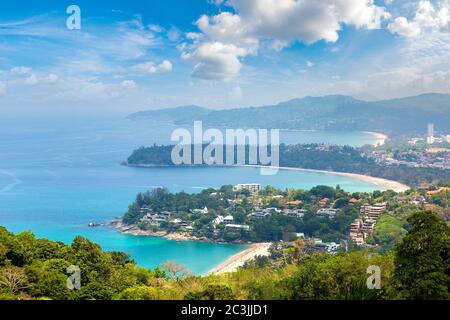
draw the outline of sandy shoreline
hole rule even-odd
[[[258,243],[252,244],[249,248],[234,255],[218,266],[210,270],[207,274],[213,274],[217,275],[226,273],[230,273],[236,271],[239,267],[243,266],[246,262],[252,260],[258,256],[269,256],[269,249],[272,243]]]
[[[386,140],[387,141],[389,137],[386,135],[381,133],[375,132],[366,131],[362,133],[364,133],[368,134],[374,137],[377,140],[372,144],[376,147],[382,146],[386,144]]]
[[[330,171],[323,170],[307,169],[302,168],[282,167],[274,167],[254,165],[239,165],[238,167],[263,168],[278,170],[297,171],[330,174],[353,178],[367,182],[378,186],[384,189],[388,190],[392,190],[399,193],[404,192],[412,188],[406,185],[396,181],[373,177],[360,174],[350,173],[346,173]]]

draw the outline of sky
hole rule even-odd
[[[0,115],[49,114],[103,114],[124,115],[137,111],[188,105],[198,105],[215,109],[268,105],[295,98],[336,94],[350,95],[360,99],[377,100],[408,96],[431,92],[450,93],[450,0],[188,0],[108,0],[70,0],[17,0],[0,2]],[[70,7],[74,5],[80,10],[79,18]]]

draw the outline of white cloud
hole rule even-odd
[[[186,37],[193,40],[193,53],[184,52],[184,56],[192,57],[196,64],[193,75],[199,77],[210,79],[225,79],[238,75],[241,67],[240,59],[245,56],[257,54],[259,48],[265,43],[271,49],[280,50],[295,41],[309,44],[322,40],[329,42],[336,42],[339,37],[339,32],[343,24],[352,25],[358,28],[376,29],[381,27],[381,22],[391,16],[385,8],[375,5],[373,0],[323,0],[319,1],[295,0],[230,0],[226,3],[233,8],[236,13],[224,12],[214,16],[202,15],[196,23],[202,34],[190,34]],[[212,53],[220,54],[220,57],[213,57]]]
[[[306,63],[307,67],[311,68],[312,67],[315,65],[312,61],[307,61]]]
[[[191,76],[203,79],[216,80],[224,80],[226,81],[238,75],[241,68],[241,64],[239,57],[246,55],[246,50],[231,44],[224,44],[220,42],[214,42],[212,43],[209,42],[201,44],[192,54],[186,53],[182,55],[183,59],[194,62],[195,64],[194,70]]]
[[[160,33],[164,31],[164,28],[158,25],[154,24],[151,24],[148,26],[149,30],[150,30],[156,33]]]
[[[32,70],[32,68],[23,66],[18,66],[20,67],[15,67],[10,70],[10,73],[13,75],[27,75],[31,74]]]
[[[125,88],[126,89],[133,89],[137,87],[137,85],[135,81],[131,80],[125,80],[121,82],[121,87]]]
[[[149,73],[150,74],[163,73],[172,71],[173,67],[173,65],[170,61],[166,60],[163,61],[163,62],[158,65],[156,65],[152,62],[148,62],[140,64],[134,66],[133,69],[137,71]]]
[[[34,85],[38,84],[38,80],[36,75],[35,74],[31,74],[27,79],[26,77],[25,83],[29,85]]]
[[[389,24],[388,28],[392,33],[396,33],[406,37],[414,37],[420,35],[421,31],[421,29],[417,24],[408,22],[408,20],[404,17],[398,17],[390,24]]]
[[[388,25],[388,29],[393,33],[396,33],[402,36],[409,37],[416,37],[421,35],[428,31],[439,32],[448,30],[450,26],[450,5],[448,1],[439,2],[435,7],[429,0],[420,0],[417,5],[417,10],[413,19],[410,21],[405,17],[397,17],[393,22]]]

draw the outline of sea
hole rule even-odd
[[[108,226],[94,228],[88,227],[89,222],[107,223],[122,215],[138,193],[159,187],[165,187],[174,192],[184,191],[194,193],[210,187],[242,183],[257,183],[282,188],[310,188],[317,185],[339,186],[349,191],[373,191],[380,187],[356,179],[329,174],[291,171],[280,171],[276,176],[262,176],[257,168],[132,168],[120,165],[137,147],[158,144],[170,144],[171,133],[177,126],[152,122],[134,122],[124,119],[55,119],[42,121],[22,120],[0,120],[0,225],[15,233],[31,230],[36,236],[70,244],[74,237],[81,235],[99,244],[107,251],[122,251],[128,253],[141,267],[154,268],[170,260],[186,266],[193,274],[204,274],[233,255],[245,249],[245,245],[240,245],[169,241],[161,238],[125,235]],[[373,143],[375,139],[370,134],[357,132],[281,131],[281,143],[326,143],[357,146]]]

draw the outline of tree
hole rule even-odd
[[[189,274],[189,270],[185,267],[181,265],[171,261],[168,261],[162,265],[163,269],[169,274],[169,276],[177,280],[179,280],[185,277]]]
[[[234,296],[232,289],[228,285],[216,284],[208,285],[206,289],[200,292],[190,292],[185,296],[184,300],[231,300],[235,299],[235,294]]]
[[[17,294],[28,287],[28,279],[24,271],[17,267],[7,267],[2,269],[0,273],[0,283],[1,283],[8,287],[13,294]]]
[[[396,248],[394,277],[398,284],[401,298],[408,299],[450,299],[449,289],[450,285],[450,263],[449,259],[450,239],[450,229],[444,221],[430,211],[423,211],[413,214],[407,221],[412,227],[404,238],[402,242],[398,244]]]

